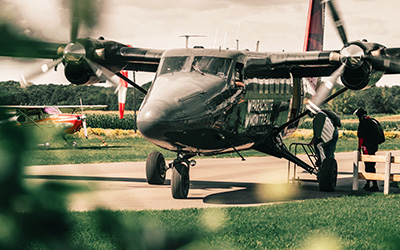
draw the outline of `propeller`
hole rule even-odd
[[[333,72],[326,82],[323,83],[318,89],[315,95],[308,102],[306,106],[311,112],[316,113],[320,111],[320,107],[327,99],[335,85],[341,83],[337,80],[344,74],[346,68],[351,69],[356,69],[362,65],[366,60],[376,70],[388,73],[400,73],[400,48],[390,48],[386,49],[384,46],[364,41],[353,42],[349,43],[343,22],[337,9],[336,6],[335,0],[325,0],[329,8],[338,33],[344,46],[339,53],[332,53],[331,61],[339,62],[340,66]],[[358,89],[358,86],[353,89]]]
[[[329,96],[332,90],[336,84],[339,84],[339,79],[343,74],[346,68],[346,67],[353,68],[359,67],[363,62],[364,50],[356,45],[348,45],[348,40],[346,32],[342,20],[338,11],[334,0],[326,0],[325,3],[327,3],[337,30],[340,37],[344,46],[340,53],[335,55],[336,56],[336,60],[340,62],[341,64],[331,75],[324,83],[320,85],[315,95],[308,102],[306,106],[311,112],[315,114],[320,111],[320,106],[324,103],[325,99]]]
[[[15,35],[11,36],[18,40],[19,47],[28,47],[39,51],[34,52],[32,57],[51,58],[55,59],[53,62],[42,65],[39,69],[25,75],[21,75],[21,82],[20,80],[21,87],[26,87],[30,85],[28,81],[56,67],[60,63],[69,64],[67,63],[76,64],[86,61],[89,64],[91,68],[101,69],[103,73],[105,68],[89,60],[86,56],[86,50],[84,46],[77,41],[79,31],[81,27],[86,27],[87,30],[91,30],[97,23],[98,12],[102,1],[98,0],[63,0],[64,5],[70,12],[70,42],[64,46],[59,45],[55,51],[54,45],[50,47],[52,52],[48,55],[45,53],[44,57],[39,55],[41,52],[47,52],[45,46],[49,43],[37,41],[25,36],[19,36]],[[109,80],[111,78],[106,74],[102,73],[101,75],[106,75],[105,79]],[[115,82],[111,81],[115,86],[119,86]],[[38,44],[37,46],[32,46],[34,42]],[[26,54],[30,57],[30,53]]]
[[[81,109],[82,115],[81,117],[84,130],[84,133],[87,140],[88,138],[88,134],[87,130],[86,117],[84,114],[83,104],[82,103],[82,99],[80,98]]]

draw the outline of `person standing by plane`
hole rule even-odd
[[[338,129],[341,125],[340,119],[334,112],[327,110],[321,110],[314,116],[313,123],[313,137],[309,144],[314,146],[318,158],[316,164],[319,167],[325,159],[329,157],[334,158],[334,153],[336,148],[336,144],[338,140]]]
[[[359,118],[359,124],[357,134],[358,139],[359,137],[358,144],[358,150],[365,154],[370,155],[374,155],[378,150],[378,145],[384,141],[383,129],[379,133],[377,125],[380,127],[379,123],[374,119],[368,116],[367,115],[367,111],[362,108],[358,108],[353,114]],[[376,180],[367,180],[365,186],[362,188],[367,191],[379,191],[378,185]],[[365,171],[371,173],[376,173],[375,162],[365,162]],[[372,187],[370,185],[372,181]],[[381,133],[382,135],[378,134]]]

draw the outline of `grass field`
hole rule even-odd
[[[399,249],[400,233],[398,208],[400,204],[399,196],[395,195],[384,196],[380,193],[370,195],[359,195],[336,198],[321,199],[253,207],[192,209],[157,211],[100,211],[76,213],[71,213],[71,219],[74,225],[70,235],[71,241],[88,249],[265,249],[303,249],[307,250],[326,249],[332,250],[341,249]]]

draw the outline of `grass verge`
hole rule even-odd
[[[162,211],[102,211],[101,218],[99,222],[99,211],[78,213],[72,213],[76,225],[71,234],[72,240],[93,249],[175,249],[181,247],[180,249],[398,249],[398,243],[400,239],[399,215],[397,209],[400,205],[400,197],[396,195],[383,196],[382,194],[350,196],[336,198],[321,199],[253,207],[242,207],[174,210]],[[99,229],[107,222],[113,222],[118,227],[107,233]]]

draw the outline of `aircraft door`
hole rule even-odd
[[[236,63],[234,68],[231,80],[231,86],[235,88],[243,88],[245,87],[243,77],[243,64],[241,63]]]

